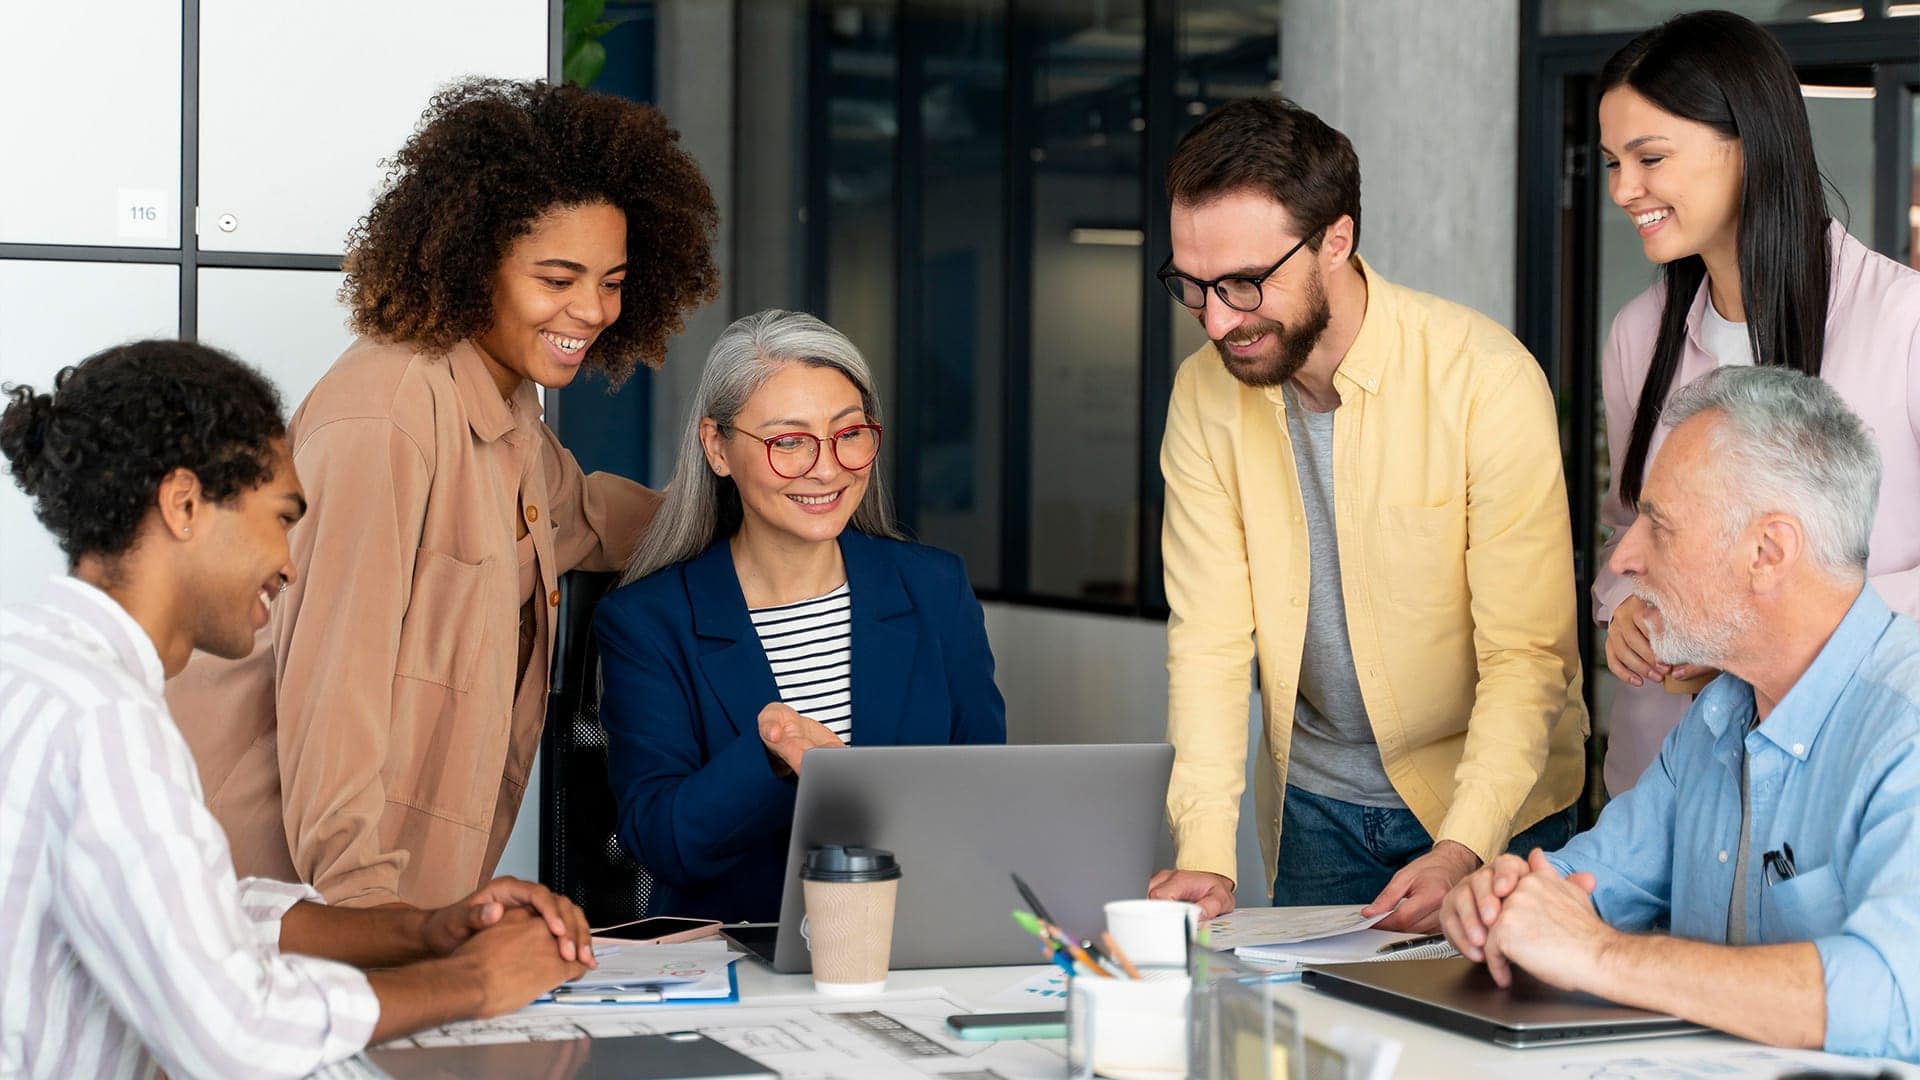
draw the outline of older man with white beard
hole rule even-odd
[[[1662,420],[1673,428],[1648,474],[1638,516],[1611,563],[1661,616],[1651,642],[1661,662],[1702,664],[1726,672],[1702,692],[1641,782],[1611,803],[1595,827],[1552,855],[1504,856],[1456,886],[1443,905],[1442,926],[1454,944],[1506,986],[1516,966],[1554,985],[1676,1015],[1761,1042],[1915,1059],[1920,1053],[1920,627],[1893,613],[1863,578],[1881,467],[1865,427],[1825,383],[1781,368],[1722,368],[1675,395]]]

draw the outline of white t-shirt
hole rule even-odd
[[[1702,343],[1706,352],[1714,358],[1719,366],[1751,366],[1754,362],[1747,324],[1731,322],[1719,314],[1710,299],[1705,305],[1705,316],[1701,326]]]

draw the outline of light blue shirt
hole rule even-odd
[[[1564,873],[1591,871],[1599,882],[1593,898],[1600,916],[1620,930],[1647,930],[1666,922],[1677,937],[1717,943],[1726,941],[1741,823],[1739,777],[1742,747],[1750,761],[1751,844],[1745,881],[1748,944],[1814,943],[1822,962],[1826,991],[1826,1049],[1920,1060],[1920,624],[1894,614],[1868,585],[1809,668],[1757,729],[1752,685],[1727,674],[1703,690],[1637,785],[1611,802],[1593,829],[1578,836],[1550,859]],[[1764,855],[1791,846],[1796,875],[1783,881],[1765,869]]]

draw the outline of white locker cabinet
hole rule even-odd
[[[199,245],[205,250],[341,255],[348,230],[365,213],[385,174],[380,162],[400,149],[433,93],[455,78],[479,75],[531,79],[546,75],[549,9],[545,0],[336,0],[320,4],[271,3],[260,0],[202,0],[200,7]]]
[[[95,0],[84,5],[22,0],[0,4],[0,141],[8,164],[0,172],[0,243],[174,248],[180,245],[182,14],[181,0]]]
[[[233,354],[267,375],[279,390],[289,416],[354,337],[346,327],[347,311],[336,298],[344,275],[327,271],[209,268],[198,271],[198,340]]]
[[[29,384],[42,393],[49,390],[55,373],[110,345],[140,339],[178,335],[178,269],[169,265],[0,260],[0,384]],[[39,595],[46,578],[66,570],[64,555],[32,513],[32,503],[8,474],[0,479],[0,605],[30,600]]]

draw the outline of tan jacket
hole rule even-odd
[[[1349,638],[1362,694],[1387,776],[1404,802],[1436,840],[1453,839],[1488,861],[1517,833],[1573,802],[1582,787],[1587,726],[1577,645],[1571,535],[1553,397],[1540,367],[1513,336],[1478,312],[1385,281],[1361,260],[1369,295],[1360,331],[1334,378],[1343,403],[1333,417],[1334,512]],[[1274,878],[1309,591],[1310,547],[1281,388],[1254,389],[1233,378],[1210,344],[1186,359],[1175,377],[1161,459],[1166,485],[1163,554],[1169,605],[1170,739],[1176,754],[1167,803],[1180,867],[1237,877],[1234,841],[1247,761],[1248,664],[1258,656],[1264,717],[1256,799],[1267,883]]]
[[[210,808],[226,829],[239,873],[306,881],[335,903],[366,907],[396,901],[434,907],[460,898],[493,873],[515,819],[543,727],[558,575],[573,568],[619,569],[659,504],[658,494],[610,473],[586,476],[544,423],[536,388],[524,383],[511,402],[503,399],[474,348],[465,342],[441,358],[361,338],[340,357],[291,419],[289,443],[312,510],[291,534],[297,581],[277,602],[253,656],[233,663],[201,654],[169,685],[168,702],[197,759]],[[521,611],[530,594],[537,598],[531,657],[518,671]]]

